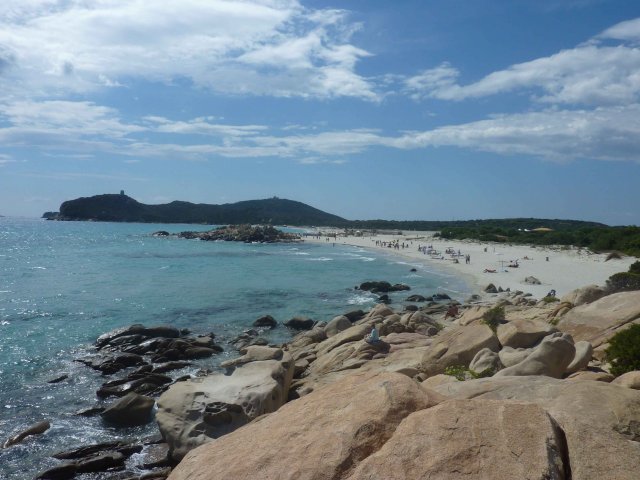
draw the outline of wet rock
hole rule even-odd
[[[49,429],[51,425],[49,421],[45,420],[34,424],[30,426],[26,429],[15,435],[9,438],[2,444],[2,448],[7,448],[14,445],[21,443],[26,437],[30,436],[43,434],[45,432]]]
[[[484,291],[487,293],[498,293],[498,291],[496,287],[493,283],[491,283],[485,287]]]
[[[362,310],[356,310],[348,312],[343,315],[348,318],[352,323],[359,320],[365,316],[365,312]]]
[[[64,463],[56,466],[40,473],[36,476],[36,480],[65,480],[74,478],[77,472],[77,465],[74,463]]]
[[[102,413],[105,409],[104,407],[90,407],[92,408],[83,409],[76,412],[75,415],[80,416],[90,417],[98,415]]]
[[[47,383],[52,384],[58,383],[69,378],[69,375],[67,374],[63,374],[63,375],[47,381]]]
[[[136,324],[128,327],[119,328],[100,336],[96,341],[96,347],[101,348],[117,338],[126,335],[142,335],[148,338],[158,337],[169,338],[176,338],[180,336],[180,331],[174,327],[166,326],[146,327],[140,324]]]
[[[150,422],[152,418],[151,414],[155,401],[149,397],[130,392],[126,395],[105,409],[101,416],[107,422],[121,427],[125,427],[143,425]]]
[[[257,327],[266,327],[271,329],[276,328],[278,324],[276,320],[270,315],[266,315],[257,319],[253,322],[252,326]]]
[[[143,395],[151,395],[158,394],[165,390],[165,385],[173,382],[170,377],[154,373],[147,374],[132,374],[122,379],[117,380],[104,383],[96,392],[97,396],[101,398],[112,396],[122,397],[130,392],[134,392]]]
[[[427,298],[423,296],[418,294],[414,294],[406,298],[405,301],[412,302],[424,302],[428,299]]]
[[[295,317],[285,322],[284,321],[284,325],[289,328],[296,330],[308,330],[312,329],[314,325],[314,321],[307,317]]]
[[[172,361],[153,366],[152,372],[160,374],[165,373],[170,371],[184,368],[193,365],[193,362],[181,361]]]
[[[410,290],[409,286],[402,284],[395,284],[393,285],[388,282],[384,281],[370,281],[362,283],[358,288],[361,290],[368,291],[372,293],[385,293]]]

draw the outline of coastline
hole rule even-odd
[[[305,242],[316,243],[327,243],[327,238],[336,244],[356,246],[374,251],[380,251],[426,265],[446,269],[465,279],[474,289],[472,293],[482,294],[486,286],[490,284],[513,291],[518,290],[529,293],[538,298],[542,298],[551,290],[555,290],[558,298],[575,289],[594,284],[604,286],[608,278],[615,273],[626,271],[637,258],[627,256],[606,261],[607,254],[596,254],[584,249],[543,246],[514,245],[466,240],[447,240],[435,237],[433,232],[405,232],[401,235],[381,234],[370,236],[326,237],[341,232],[336,229],[323,229],[322,237],[305,237]],[[429,255],[418,251],[418,246],[431,246],[443,255],[438,258],[433,258]],[[450,255],[445,253],[447,247],[462,254],[457,264]],[[379,245],[381,243],[388,244],[396,241],[409,247],[397,249]],[[541,284],[524,283],[526,277],[535,277]],[[508,265],[517,260],[518,268],[510,268]],[[465,263],[465,255],[470,255],[470,264]],[[492,274],[486,270],[496,270]]]

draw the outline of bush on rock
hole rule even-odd
[[[505,314],[503,306],[495,306],[484,313],[482,318],[482,322],[491,328],[495,332],[497,331],[497,327],[505,320]]]
[[[606,358],[611,364],[611,373],[618,376],[631,371],[640,370],[640,325],[634,324],[628,328],[617,333],[610,339],[610,344],[606,351]]]

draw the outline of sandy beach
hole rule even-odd
[[[608,277],[615,273],[628,270],[630,264],[638,260],[633,257],[626,257],[605,261],[607,254],[596,254],[583,249],[540,246],[513,245],[474,241],[452,241],[434,237],[434,232],[405,232],[401,235],[383,234],[359,237],[354,236],[330,238],[331,242],[387,252],[410,260],[449,269],[464,277],[480,294],[489,283],[504,289],[519,290],[530,293],[537,298],[544,297],[552,288],[559,297],[577,288],[592,284],[604,285]],[[441,255],[430,255],[418,250],[418,247],[432,246]],[[327,237],[306,237],[306,242],[327,243]],[[526,277],[534,277],[540,281],[539,285],[525,283]],[[405,243],[405,248],[390,248],[386,245],[396,242]],[[456,258],[446,253],[448,248],[462,255]],[[465,255],[470,255],[470,262],[466,264]],[[325,228],[322,233],[333,233]],[[518,268],[509,267],[517,262]]]

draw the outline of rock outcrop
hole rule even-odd
[[[236,429],[261,415],[275,411],[286,402],[294,370],[294,362],[289,354],[284,354],[280,360],[254,361],[237,366],[230,375],[216,374],[175,383],[158,400],[158,410],[156,417],[161,433],[169,446],[172,458],[178,461],[190,450]]]
[[[251,478],[313,480],[346,478],[356,465],[384,445],[404,418],[416,411],[435,405],[441,398],[424,389],[414,381],[402,375],[390,373],[355,373],[322,389],[285,405],[280,410],[232,433],[190,452],[171,474],[170,480],[247,479]]]

